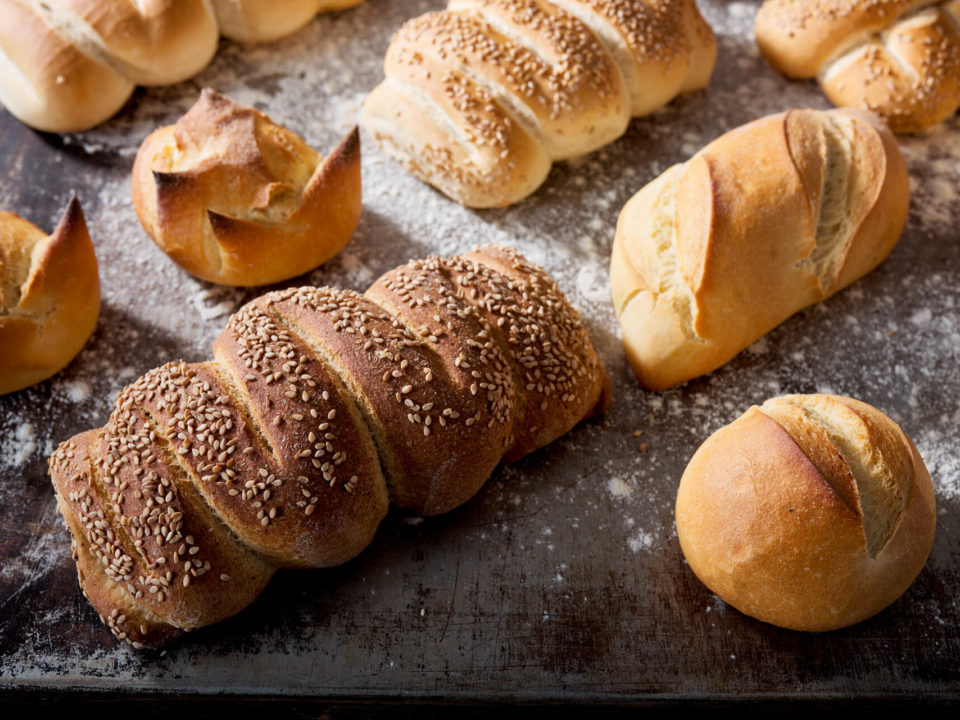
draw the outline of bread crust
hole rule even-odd
[[[630,117],[649,113],[679,94],[706,86],[715,61],[717,42],[691,0],[451,0],[446,11],[429,13],[406,22],[392,41],[385,59],[385,80],[369,95],[364,108],[364,127],[386,152],[405,165],[412,174],[469,207],[501,207],[515,203],[532,193],[545,179],[554,161],[592,152],[623,134]]]
[[[826,631],[858,623],[885,608],[905,592],[923,566],[932,545],[937,517],[931,478],[913,444],[891,420],[877,410],[855,400],[833,396],[792,396],[770,400],[760,408],[754,407],[707,439],[695,453],[681,479],[676,506],[677,535],[690,568],[715,594],[744,613],[773,624],[795,630]],[[871,455],[879,455],[878,467],[892,472],[901,492],[890,534],[879,548],[869,549],[864,526],[872,520],[860,501],[867,490],[861,481],[839,492],[821,472],[823,457],[835,455],[829,462],[849,473],[848,459],[853,464]],[[802,437],[799,442],[764,409],[793,402],[801,407],[808,402],[824,404],[840,414],[851,413],[867,431],[862,437],[849,437],[856,458],[846,457],[824,437]]]
[[[515,459],[548,443],[609,401],[609,380],[573,309],[547,275],[511,250],[484,247],[464,257],[410,262],[380,278],[366,295],[327,288],[296,288],[270,293],[241,308],[215,343],[213,363],[172,363],[146,374],[121,393],[108,425],[63,442],[49,462],[59,508],[72,535],[82,590],[116,636],[140,646],[164,643],[182,632],[217,621],[239,611],[259,593],[277,567],[323,567],[343,563],[367,547],[390,501],[421,516],[446,512],[473,497],[499,462]]]
[[[143,141],[134,163],[132,185],[133,204],[143,227],[160,248],[188,272],[204,280],[229,285],[255,286],[281,281],[312,270],[338,253],[348,242],[359,221],[362,205],[360,140],[354,128],[324,160],[298,136],[251,107],[242,106],[207,88],[192,109],[175,124],[157,129]]]
[[[221,31],[234,39],[253,42],[272,40],[298,30],[319,12],[342,9],[358,4],[362,0],[211,0],[71,0],[4,0],[0,5],[0,102],[18,119],[36,129],[60,133],[86,130],[107,120],[128,101],[136,85],[169,85],[192,77],[206,66],[215,54]]]
[[[751,122],[712,142],[683,165],[672,168],[641,190],[624,206],[619,219],[611,261],[611,287],[629,361],[639,381],[658,391],[716,369],[793,313],[836,292],[871,270],[892,250],[906,221],[910,184],[896,141],[876,117],[854,110],[795,110]]]
[[[70,200],[56,229],[48,236],[27,221],[12,213],[0,213],[0,347],[0,394],[10,393],[38,383],[57,373],[77,355],[95,329],[100,309],[100,287],[97,261],[79,202],[75,197]]]
[[[757,13],[755,32],[761,52],[776,69],[792,78],[818,78],[826,94],[835,105],[859,107],[880,114],[895,132],[904,133],[922,130],[951,116],[960,106],[960,4],[955,0],[880,0],[868,3],[855,0],[819,0],[815,2],[792,0],[767,0]]]

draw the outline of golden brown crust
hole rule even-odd
[[[231,285],[263,285],[305,273],[329,259],[345,246],[357,225],[361,210],[360,144],[356,129],[347,135],[325,161],[297,136],[252,108],[241,106],[208,89],[176,125],[158,129],[143,142],[135,160],[132,187],[133,203],[144,228],[161,249],[191,274],[209,281]]]
[[[72,197],[54,233],[48,236],[28,222],[11,213],[0,213],[0,344],[5,349],[0,355],[0,395],[33,385],[57,373],[78,354],[96,326],[100,304],[100,288],[97,262],[79,202]]]
[[[461,203],[473,207],[507,206],[531,194],[545,179],[553,161],[597,150],[624,132],[630,116],[648,113],[682,92],[705,86],[715,61],[715,38],[690,0],[453,0],[446,11],[430,13],[408,21],[396,35],[385,56],[385,80],[369,96],[364,109],[364,126],[387,153],[404,163],[411,172]]]
[[[681,481],[676,508],[678,538],[691,569],[715,593],[741,611],[766,622],[793,629],[815,631],[830,630],[859,622],[882,610],[904,592],[922,568],[932,544],[936,521],[932,482],[913,444],[888,417],[859,401],[831,396],[794,396],[770,400],[761,408],[754,407],[706,440],[689,463]],[[875,509],[860,502],[871,490],[868,484],[884,477],[891,472],[900,486],[908,490],[895,507],[896,520],[881,547],[869,548],[865,530]],[[841,437],[844,452],[829,463],[859,475],[853,490],[857,508],[850,508],[851,497],[843,498],[817,468],[820,459],[835,452],[836,435],[828,439],[817,423],[841,421],[848,412],[865,432]],[[827,408],[826,414],[810,421],[813,433],[792,437],[797,425],[789,421],[786,429],[768,414],[785,405]],[[873,462],[870,473],[863,473],[864,463]]]
[[[251,42],[273,39],[296,31],[319,12],[353,6],[361,0],[213,0],[154,0],[5,0],[0,6],[0,100],[13,115],[34,128],[52,132],[70,132],[88,129],[108,119],[124,105],[137,84],[164,85],[179,82],[199,72],[210,61],[216,50],[220,31],[233,38]]]
[[[670,169],[631,198],[621,212],[611,262],[611,285],[628,357],[639,380],[651,389],[663,389],[715,369],[795,312],[839,290],[875,267],[891,251],[906,221],[909,193],[906,169],[895,140],[876,118],[854,110],[815,111],[803,110],[769,116],[727,133],[696,154],[687,164]]]
[[[367,546],[387,509],[388,495],[396,504],[425,516],[448,511],[473,497],[500,461],[518,457],[554,439],[608,400],[609,381],[574,311],[547,275],[512,251],[485,246],[464,258],[416,260],[387,274],[365,295],[327,288],[297,288],[266,294],[238,311],[214,345],[214,363],[171,363],[144,376],[122,392],[108,426],[63,442],[49,463],[59,506],[74,539],[83,589],[116,636],[138,644],[154,644],[237,612],[258,594],[276,567],[314,567],[342,563]],[[214,588],[231,582],[229,598]]]
[[[960,15],[957,0],[875,0],[871,2],[852,0],[819,0],[813,3],[794,0],[767,0],[758,13],[755,25],[758,46],[773,66],[790,77],[803,78],[818,77],[827,96],[838,106],[856,106],[880,114],[895,132],[913,132],[930,126],[952,115],[960,105],[960,32],[957,20]]]

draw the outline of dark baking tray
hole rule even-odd
[[[164,651],[135,652],[115,642],[78,591],[66,533],[57,518],[44,460],[55,443],[106,420],[115,393],[133,378],[171,358],[205,359],[229,312],[258,292],[222,289],[191,279],[154,248],[137,223],[127,195],[132,156],[145,133],[180,116],[205,84],[264,109],[326,152],[355,120],[364,94],[379,80],[381,57],[391,34],[404,18],[444,4],[422,0],[370,0],[356,10],[319,18],[293,38],[259,47],[224,42],[214,64],[191,83],[139,92],[116,119],[91,132],[63,137],[38,134],[0,113],[0,204],[51,230],[71,191],[82,199],[101,265],[104,300],[100,326],[79,358],[56,379],[0,399],[0,693],[12,709],[36,703],[54,712],[82,702],[144,712],[151,697],[176,710],[190,700],[197,712],[226,704],[238,714],[283,706],[295,715],[436,714],[445,708],[469,716],[471,703],[542,705],[591,704],[662,709],[682,698],[702,710],[881,707],[946,708],[960,697],[958,624],[960,484],[960,250],[956,188],[960,186],[960,123],[957,118],[922,136],[903,139],[915,189],[909,226],[889,260],[840,296],[798,314],[721,370],[663,394],[645,392],[633,381],[622,356],[607,289],[606,263],[619,208],[645,182],[732,126],[792,106],[827,107],[815,84],[782,80],[756,53],[749,28],[757,3],[700,2],[720,38],[720,57],[711,87],[632,124],[623,139],[581,161],[557,165],[538,194],[508,211],[466,211],[408,176],[364,139],[365,212],[347,252],[310,275],[283,284],[331,284],[363,290],[375,276],[412,256],[459,252],[487,239],[512,244],[549,269],[579,308],[615,382],[616,402],[606,420],[586,422],[553,445],[512,466],[501,468],[473,501],[446,516],[423,521],[392,511],[368,551],[332,571],[281,572],[254,605],[235,619],[189,635]],[[764,625],[728,608],[696,580],[683,561],[673,528],[673,500],[684,464],[707,434],[773,394],[824,390],[856,396],[890,413],[916,441],[935,479],[940,521],[932,555],[913,587],[886,611],[854,627],[826,634],[799,634]],[[237,705],[250,696],[270,697],[270,704]]]

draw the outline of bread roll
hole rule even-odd
[[[106,427],[82,433],[62,444],[49,462],[60,511],[72,535],[81,588],[116,636],[137,646],[160,643],[238,612],[255,598],[278,567],[323,567],[345,562],[366,547],[387,510],[387,500],[423,516],[444,513],[472,498],[499,462],[514,460],[556,439],[609,400],[609,380],[575,312],[549,276],[511,250],[486,246],[460,257],[411,262],[384,275],[365,293],[310,287],[268,293],[236,312],[214,346],[215,361],[199,363],[174,362],[147,374],[122,392]]]
[[[79,202],[74,197],[70,201],[55,231],[49,236],[29,222],[12,213],[0,212],[0,353],[0,394],[10,393],[35,384],[52,376],[69,363],[80,351],[96,327],[100,306],[100,289],[97,262]]]
[[[912,442],[893,421],[875,408],[853,399],[829,395],[794,395],[770,399],[713,434],[695,453],[681,479],[676,506],[676,526],[681,547],[691,569],[714,593],[742,612],[769,623],[794,630],[827,631],[860,622],[888,606],[908,588],[922,568],[932,546],[936,522],[934,491],[928,471]]]
[[[325,160],[294,133],[252,108],[240,105],[213,91],[204,90],[194,107],[173,126],[162,127],[144,139],[134,163],[132,189],[134,207],[145,230],[163,251],[190,273],[207,281],[230,285],[256,286],[281,281],[312,270],[342,250],[356,228],[361,212],[361,163],[359,137],[355,128]]]
[[[185,80],[202,70],[215,55],[220,32],[238,40],[257,41],[274,39],[297,30],[318,12],[356,5],[360,0],[219,0],[103,0],[0,0],[0,102],[18,119],[36,129],[52,132],[70,132],[88,129],[110,118],[127,102],[137,85],[169,85]]]
[[[411,173],[462,204],[473,207],[507,206],[531,194],[545,179],[553,162],[592,152],[623,134],[631,117],[649,113],[679,94],[706,86],[717,55],[715,37],[691,0],[451,0],[446,11],[429,13],[408,21],[393,39],[385,59],[385,80],[369,95],[364,108],[364,127],[387,153],[405,165]]]
[[[793,110],[749,123],[714,140],[686,163],[670,168],[630,199],[620,214],[611,261],[612,292],[628,358],[637,378],[647,387],[658,391],[714,370],[797,311],[845,287],[875,267],[893,248],[906,222],[909,198],[908,175],[896,141],[876,117],[858,110]]]
[[[913,132],[933,125],[955,113],[960,104],[960,0],[876,0],[872,2],[857,0],[767,0],[756,15],[755,32],[761,52],[776,69],[793,78],[818,78],[826,94],[835,105],[860,107],[880,114],[895,132]]]

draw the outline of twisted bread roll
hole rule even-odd
[[[70,201],[55,231],[49,236],[29,222],[12,213],[0,213],[0,394],[12,392],[35,384],[57,373],[78,354],[96,327],[100,305],[100,289],[97,262],[79,202],[74,196]]]
[[[278,567],[324,567],[344,562],[367,546],[391,501],[424,516],[445,512],[470,499],[501,460],[514,460],[552,441],[609,399],[609,381],[574,310],[547,275],[511,250],[485,247],[460,257],[412,262],[383,275],[364,295],[328,288],[301,288],[270,293],[241,308],[215,343],[212,363],[172,363],[147,374],[122,392],[106,427],[80,434],[61,445],[49,463],[60,511],[72,536],[82,590],[117,637],[137,645],[162,643],[179,633],[223,619],[251,603]]]
[[[681,480],[676,505],[677,532],[683,553],[695,574],[722,599],[748,615],[790,629],[813,631],[831,630],[862,621],[888,606],[908,588],[923,566],[931,548],[937,523],[934,492],[930,476],[913,443],[889,417],[863,402],[831,395],[792,395],[769,400],[759,408],[754,407],[706,440],[691,460]]]
[[[95,0],[0,0],[0,102],[18,119],[36,129],[53,132],[69,132],[87,129],[107,120],[124,105],[137,85],[155,86],[178,83],[198,73],[214,57],[220,33],[241,41],[266,41],[294,32],[319,12],[356,5],[360,0]]]
[[[364,126],[388,154],[405,164],[411,173],[463,204],[474,207],[505,206],[525,198],[545,180],[552,162],[591,152],[621,136],[631,117],[649,113],[681,93],[706,86],[715,60],[716,40],[692,0],[451,0],[447,11],[428,13],[405,23],[386,52],[385,79],[365,101]]]
[[[761,52],[776,69],[793,78],[818,78],[825,93],[835,105],[860,107],[880,114],[895,132],[913,132],[937,123],[953,114],[960,105],[960,0],[874,0],[868,3],[857,0],[767,0],[756,15],[755,32]]]
[[[207,281],[230,285],[254,286],[285,280],[315,268],[339,252],[350,239],[361,214],[361,161],[358,131],[351,132],[325,160],[294,133],[252,108],[239,105],[211,90],[204,90],[194,107],[173,126],[161,127],[144,140],[135,159],[132,181],[133,204],[143,227],[158,246],[188,272]]]
[[[628,201],[619,218],[611,262],[612,293],[628,358],[637,378],[648,388],[661,390],[714,370],[797,311],[840,290],[870,271],[891,251],[906,223],[910,182],[896,140],[877,118],[857,110],[795,110],[754,121],[715,140],[684,164],[669,169]]]

